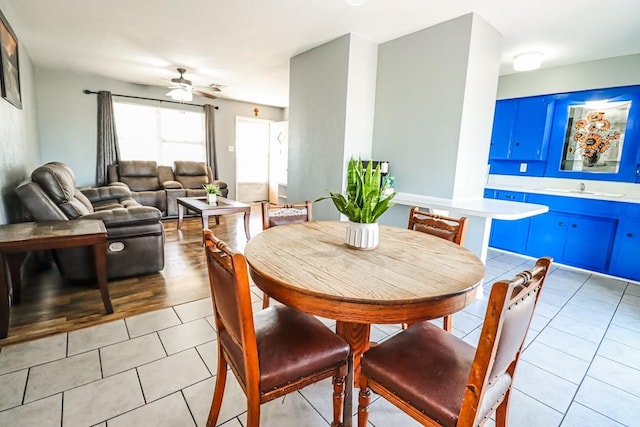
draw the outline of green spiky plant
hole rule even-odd
[[[345,215],[350,221],[358,223],[375,223],[382,214],[392,206],[391,200],[395,197],[396,193],[385,194],[388,189],[388,182],[381,186],[381,176],[379,164],[373,169],[370,161],[365,169],[360,158],[356,162],[352,156],[348,164],[346,198],[343,194],[330,192],[328,196],[321,197],[315,200],[315,202],[327,199],[331,199],[339,212]]]
[[[214,183],[206,183],[208,184],[203,184],[203,188],[206,192],[208,194],[214,194],[219,196],[223,195],[222,194],[218,185]]]

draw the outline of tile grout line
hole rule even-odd
[[[617,311],[623,296],[628,286],[628,281],[625,289],[620,296],[620,300],[616,306],[616,310],[610,319],[604,333],[601,338],[599,342],[592,358],[588,365],[584,375],[581,380],[577,387],[575,392],[572,397],[571,403],[567,409],[562,415],[560,424],[563,423],[571,407],[574,403],[581,404],[576,398],[583,384],[585,379],[589,376],[588,374],[591,367],[605,338],[610,326],[614,316]],[[610,417],[595,410],[594,408],[588,407],[588,409],[605,417],[611,419]],[[575,291],[577,292],[584,287],[586,281]],[[575,292],[574,294],[567,303],[575,296]],[[617,420],[613,420],[614,422],[618,422]],[[593,277],[590,274],[589,278]]]

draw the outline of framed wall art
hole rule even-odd
[[[22,105],[20,82],[18,47],[18,40],[13,30],[0,10],[0,82],[1,96],[15,106],[21,109]]]
[[[631,101],[615,102],[586,103],[569,107],[561,170],[568,171],[611,173],[618,173],[621,160],[626,126],[631,105]]]

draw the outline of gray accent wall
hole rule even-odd
[[[294,57],[290,61],[289,143],[288,182],[288,201],[292,203],[315,199],[331,192],[343,192],[346,166],[351,155],[368,159],[371,155],[377,50],[377,45],[356,35],[348,34]],[[327,200],[314,205],[314,219],[338,219],[339,215],[331,201]]]
[[[634,85],[640,84],[640,54],[629,55],[573,64],[558,67],[548,68],[527,72],[504,75],[500,77],[498,86],[497,99],[503,99],[595,89]]]
[[[6,1],[0,1],[0,8],[15,32],[19,42],[19,62],[22,103],[22,109],[17,108],[4,99],[0,99],[0,224],[5,224],[19,222],[25,219],[25,213],[14,191],[15,187],[30,174],[31,170],[37,166],[40,161],[40,149],[37,125],[36,95],[34,77],[34,68],[27,49],[21,42],[21,28],[13,17]]]
[[[462,198],[481,197],[488,153],[499,67],[501,35],[480,17],[474,13],[463,16],[379,45],[373,151],[374,157],[389,160],[397,191],[446,198]]]
[[[97,143],[97,96],[82,93],[85,88],[93,91],[107,90],[115,94],[163,99],[169,99],[166,95],[168,88],[135,84],[92,75],[75,73],[70,71],[36,68],[38,100],[39,129],[42,147],[42,162],[59,161],[67,164],[74,171],[79,186],[95,186],[96,149]],[[229,183],[230,197],[235,197],[235,152],[229,152],[229,146],[235,146],[235,116],[254,117],[254,108],[259,107],[259,119],[282,121],[285,110],[281,108],[222,99],[210,100],[205,98],[195,97],[193,103],[201,104],[210,103],[220,107],[216,112],[216,142],[219,178]],[[124,98],[114,97],[114,100],[125,100],[129,102],[145,102]],[[164,105],[179,108],[176,104],[165,103]],[[198,108],[185,106],[184,108]]]

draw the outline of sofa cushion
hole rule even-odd
[[[205,162],[187,161],[174,161],[174,171],[175,175],[188,176],[207,176],[207,168]]]
[[[202,186],[210,182],[207,165],[203,162],[187,161],[174,161],[174,167],[175,179],[182,184],[183,187],[187,189],[202,189]]]
[[[158,175],[157,163],[154,161],[142,161],[137,160],[133,161],[121,161],[119,164],[119,175],[120,181],[125,183],[133,191],[153,191],[161,189],[160,181]]]

